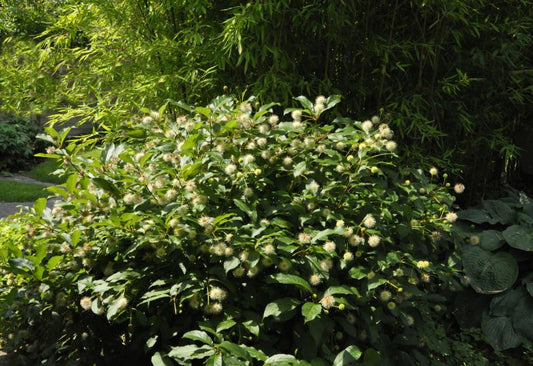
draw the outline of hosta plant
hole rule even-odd
[[[458,212],[459,220],[455,228],[463,242],[461,258],[465,274],[465,282],[470,285],[477,295],[467,292],[459,296],[460,302],[467,302],[476,307],[482,329],[488,341],[496,350],[507,350],[533,341],[533,202],[523,193],[512,190],[508,196],[500,199],[483,201],[479,207],[471,208]],[[457,314],[462,319],[468,309],[460,307],[462,311]]]
[[[5,347],[31,359],[47,360],[48,364],[135,362],[142,364],[275,365],[344,365],[357,363],[387,365],[426,363],[431,359],[455,361],[443,326],[437,323],[446,310],[445,298],[437,293],[453,285],[453,273],[446,261],[454,249],[446,235],[457,215],[449,210],[454,200],[436,168],[426,172],[397,167],[393,131],[377,117],[361,122],[346,118],[328,119],[326,112],[339,102],[339,97],[318,97],[314,103],[300,96],[301,109],[286,109],[281,116],[277,104],[261,106],[252,100],[241,102],[223,95],[204,108],[178,103],[184,114],[176,118],[165,117],[165,109],[126,121],[117,130],[109,131],[100,147],[65,143],[66,134],[49,129],[47,139],[55,144],[46,155],[62,160],[66,171],[73,172],[62,187],[49,188],[60,199],[52,210],[45,207],[45,200],[37,201],[30,214],[12,219],[8,225],[17,228],[18,241],[1,239],[0,259],[4,270],[1,299],[3,333],[8,335]],[[98,160],[79,154],[86,148],[100,149]]]

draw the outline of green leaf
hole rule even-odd
[[[306,302],[302,307],[302,315],[303,315],[305,319],[305,323],[314,319],[322,312],[322,306],[319,304],[314,303],[310,302]]]
[[[479,234],[479,245],[484,249],[489,251],[493,251],[503,246],[505,242],[502,234],[500,231],[492,230],[485,230]]]
[[[248,205],[241,200],[237,199],[234,199],[233,201],[238,208],[245,213],[249,215],[253,222],[255,222],[257,219],[257,211],[248,206]]]
[[[172,347],[171,346],[171,350],[168,354],[169,357],[171,357],[179,359],[188,359],[195,351],[199,349],[199,347],[195,345],[184,345],[186,346]]]
[[[249,320],[242,323],[242,325],[252,334],[258,337],[260,330],[259,324],[256,321],[252,320]]]
[[[493,219],[502,224],[509,224],[513,222],[516,215],[514,210],[505,203],[499,200],[487,200],[482,202],[482,205]]]
[[[270,277],[276,280],[274,281],[284,284],[295,285],[310,292],[312,292],[311,286],[309,284],[306,280],[298,276],[290,274],[279,273]]]
[[[294,176],[295,177],[303,176],[307,169],[306,162],[304,161],[302,161],[300,162],[294,166],[293,174]]]
[[[477,209],[468,209],[457,212],[458,218],[462,220],[466,220],[475,223],[479,224],[482,223],[487,223],[487,222],[492,224],[496,223],[496,220],[492,219],[487,213],[481,210]]]
[[[359,296],[359,294],[356,288],[351,287],[347,286],[333,286],[329,288],[324,292],[324,296],[341,294],[346,295],[355,295]]]
[[[511,247],[522,250],[527,251],[533,251],[533,229],[529,228],[519,225],[512,225],[502,232],[503,237]]]
[[[350,345],[338,354],[335,358],[333,362],[333,366],[340,366],[355,365],[357,360],[361,357],[362,353],[356,345]]]
[[[278,317],[285,313],[293,311],[301,303],[297,299],[291,298],[285,297],[287,298],[282,298],[277,300],[270,303],[266,306],[263,314],[263,318],[266,318],[270,316]]]
[[[299,96],[293,99],[299,101],[304,108],[308,110],[312,110],[313,108],[313,104],[309,99],[304,96]]]
[[[229,329],[235,325],[237,323],[233,320],[229,319],[221,322],[217,325],[216,332],[219,333],[224,330]]]
[[[48,261],[46,265],[47,270],[50,271],[54,269],[57,265],[58,264],[63,260],[63,256],[52,256]]]
[[[182,338],[194,340],[213,346],[213,341],[206,332],[198,330],[194,330],[186,333],[182,336]]]
[[[249,360],[250,359],[250,355],[248,354],[247,350],[241,347],[241,346],[228,341],[222,341],[224,342],[220,343],[220,347],[224,349],[230,353],[231,354],[235,355],[240,358],[243,359]]]
[[[283,364],[289,364],[289,365],[293,364],[297,362],[297,360],[293,355],[285,354],[278,354],[271,356],[265,360],[265,366],[272,365],[276,365],[280,363]]]
[[[238,258],[237,257],[233,257],[225,261],[224,262],[223,266],[226,273],[227,273],[232,270],[239,266],[240,262]]]
[[[221,366],[223,365],[222,358],[222,354],[219,354],[215,353],[208,359],[205,365],[208,366]]]
[[[491,253],[477,246],[468,246],[463,249],[462,260],[465,271],[470,279],[472,288],[478,293],[487,294],[492,294],[502,292],[511,287],[515,282],[518,276],[518,264],[511,254],[505,252]]]
[[[358,267],[354,267],[349,270],[349,274],[351,278],[358,280],[360,280],[366,277],[367,275],[368,270],[364,267],[360,266]]]
[[[36,215],[40,217],[46,207],[47,203],[47,199],[45,198],[38,198],[35,202],[33,206],[34,210],[35,208]]]
[[[155,366],[170,366],[170,363],[166,362],[163,358],[161,354],[158,352],[156,352],[151,358],[152,365]]]
[[[481,326],[482,330],[489,342],[496,350],[501,351],[516,347],[522,343],[522,339],[516,332],[509,317],[491,317],[485,316],[482,321]]]
[[[104,178],[98,177],[92,179],[93,183],[106,191],[112,195],[116,197],[120,196],[120,192],[116,186],[115,185],[115,184]]]

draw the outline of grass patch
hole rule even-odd
[[[35,166],[29,171],[22,173],[22,175],[26,176],[39,181],[52,183],[55,184],[61,184],[65,182],[65,177],[62,177],[52,174],[54,171],[60,168],[60,166],[58,162],[54,160],[48,160],[48,159],[40,163]]]
[[[46,187],[41,185],[35,184],[18,182],[14,181],[0,181],[0,201],[7,202],[20,202],[33,201],[41,197],[46,197],[50,195],[50,192],[46,190]]]

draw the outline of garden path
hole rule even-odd
[[[4,218],[8,216],[16,213],[20,211],[21,206],[26,207],[33,207],[33,201],[28,202],[0,202],[0,218]],[[40,184],[46,186],[50,186],[54,184],[49,183],[41,182],[25,176],[19,175],[8,176],[0,176],[0,180],[17,181],[15,182],[29,183]],[[54,200],[49,200],[47,204],[49,208],[54,206]]]

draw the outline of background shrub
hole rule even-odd
[[[0,171],[17,171],[29,166],[34,160],[33,156],[37,149],[44,145],[36,140],[36,135],[42,131],[41,127],[27,118],[23,118],[12,116],[3,116],[0,121]]]
[[[48,188],[63,198],[52,210],[45,208],[46,200],[38,200],[31,215],[20,217],[2,229],[13,233],[13,239],[2,241],[0,256],[4,270],[0,305],[5,318],[1,323],[3,333],[10,335],[5,346],[30,362],[108,364],[123,360],[140,364],[222,362],[233,365],[263,362],[270,364],[321,365],[352,363],[395,365],[436,360],[447,365],[486,359],[460,334],[453,334],[445,292],[460,287],[449,264],[455,248],[446,235],[457,214],[449,210],[454,200],[445,184],[446,177],[433,168],[428,172],[398,167],[392,130],[378,116],[362,122],[344,118],[330,119],[322,115],[338,103],[339,97],[318,97],[314,103],[300,96],[301,109],[287,109],[282,117],[272,113],[273,105],[260,106],[252,100],[241,102],[223,95],[204,108],[177,103],[186,113],[176,118],[164,118],[164,109],[123,123],[120,128],[109,133],[98,159],[79,155],[89,144],[64,143],[68,130],[59,133],[47,128],[56,146],[50,157],[60,157],[74,172],[62,187]]]

